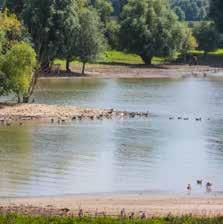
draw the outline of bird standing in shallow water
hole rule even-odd
[[[201,180],[197,180],[197,183],[198,185],[202,185],[203,181],[202,178]]]
[[[191,194],[191,191],[192,189],[190,184],[188,184],[187,188],[188,194]]]

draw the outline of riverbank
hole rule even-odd
[[[103,109],[85,108],[70,106],[55,105],[37,104],[0,104],[0,120],[2,124],[10,125],[10,121],[33,120],[42,120],[61,123],[70,122],[68,121],[74,120],[91,119],[89,120],[101,119],[124,118],[133,118],[137,116],[142,117],[148,117],[150,113],[146,112],[135,112],[119,111],[112,109]]]
[[[132,64],[108,64],[86,64],[86,71],[84,76],[80,75],[81,68],[81,64],[71,64],[71,71],[72,72],[68,73],[64,71],[64,66],[61,67],[62,71],[59,73],[42,74],[41,78],[48,77],[77,77],[100,78],[171,78],[202,77],[206,77],[223,71],[223,67],[215,66],[201,65],[193,66],[178,64],[166,64],[160,65],[148,66],[137,64],[136,65]]]
[[[102,216],[106,215],[116,217],[120,215],[120,211],[124,208],[127,217],[133,212],[135,217],[140,217],[144,213],[148,217],[163,217],[170,214],[174,216],[190,215],[202,217],[209,216],[207,217],[223,216],[223,195],[208,195],[196,196],[168,194],[167,195],[145,194],[100,194],[98,195],[70,195],[58,197],[50,197],[4,198],[0,199],[0,214],[13,213],[35,215],[52,215],[77,216],[81,208],[83,211],[83,215],[88,216]]]

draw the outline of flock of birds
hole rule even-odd
[[[136,216],[135,212],[133,212],[127,213],[125,209],[126,208],[122,208],[120,212],[120,218],[126,219],[124,218],[134,219]],[[106,216],[106,212],[105,211],[99,212],[97,211],[99,210],[96,210],[95,215],[95,217],[100,216],[104,216],[104,217]],[[84,213],[83,209],[79,209],[78,212],[78,214],[77,214],[79,218],[80,218],[84,217]],[[141,210],[139,218],[144,219],[146,219],[146,214],[143,210],[142,212]],[[66,212],[70,211],[68,210],[70,209],[66,210],[65,210],[66,208],[63,210]],[[137,216],[138,218],[138,215]]]
[[[206,189],[206,192],[209,193],[212,191],[212,183],[211,182],[207,182],[205,185]],[[191,184],[188,184],[187,187],[188,194],[191,194],[192,188]],[[203,180],[201,179],[196,181],[197,185],[198,185],[202,186],[203,184]]]
[[[184,117],[178,116],[180,117],[176,117],[176,119],[179,120],[186,120],[187,121],[191,119],[188,117]],[[204,120],[200,117],[198,117],[194,119],[196,120],[194,121],[200,121]],[[170,118],[169,116],[169,120],[174,120],[175,118],[175,117],[171,116]],[[207,120],[210,120],[210,118],[207,118]]]

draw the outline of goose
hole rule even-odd
[[[187,189],[188,193],[190,194],[192,189],[190,184],[188,184]]]
[[[146,215],[145,212],[142,212],[141,217],[141,219],[146,219]]]
[[[200,185],[202,185],[203,181],[202,179],[198,180],[197,179],[197,184]]]
[[[202,121],[202,118],[196,118],[196,121]]]
[[[123,208],[120,213],[121,218],[125,218],[126,216],[125,209]]]
[[[211,190],[212,184],[213,183],[207,182],[206,185],[206,190],[208,193],[211,192],[212,188]]]
[[[133,213],[135,212],[131,212],[129,218],[129,219],[133,219],[135,214]]]
[[[81,218],[83,217],[84,213],[83,214],[83,209],[79,209],[78,213],[78,217]]]

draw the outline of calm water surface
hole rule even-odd
[[[30,196],[81,193],[116,192],[139,191],[174,192],[178,193],[185,192],[185,187],[188,183],[192,183],[193,191],[201,194],[204,190],[194,184],[198,177],[214,183],[214,191],[223,191],[223,79],[214,79],[150,80],[142,79],[62,80],[42,80],[39,85],[35,97],[37,103],[45,103],[93,107],[121,109],[135,111],[150,111],[153,115],[148,119],[111,120],[97,121],[78,121],[62,125],[37,123],[28,123],[21,127],[16,125],[9,127],[0,126],[0,196]],[[187,121],[181,120],[168,120],[171,115],[191,118]],[[196,122],[194,117],[203,117],[203,122]]]

